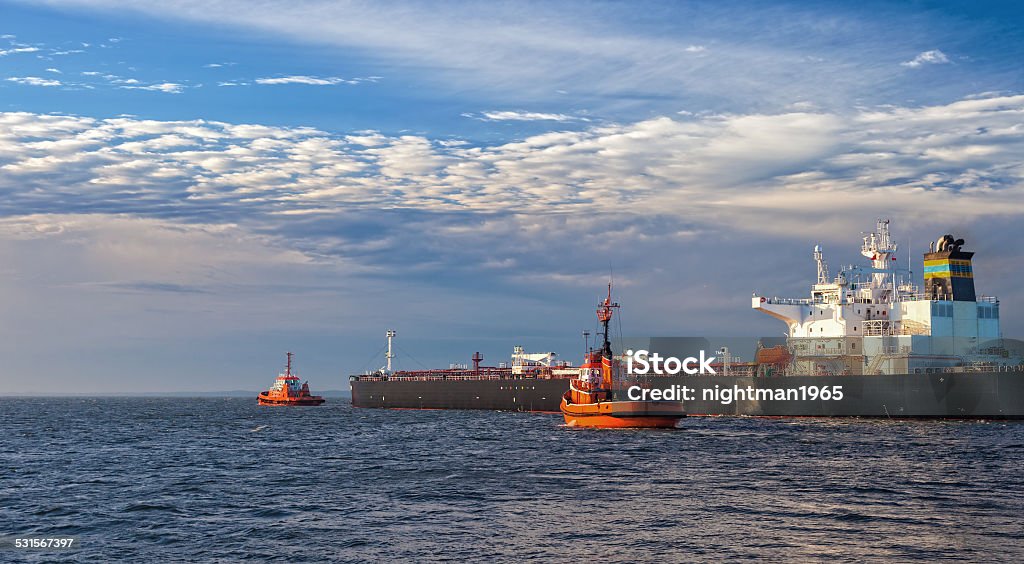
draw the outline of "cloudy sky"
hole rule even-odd
[[[202,0],[0,2],[0,346],[3,393],[259,389],[271,383],[287,350],[296,351],[301,374],[317,389],[347,388],[346,374],[377,367],[385,329],[399,330],[400,367],[447,366],[481,350],[489,363],[505,360],[515,343],[579,359],[582,329],[594,329],[593,306],[613,272],[626,335],[781,335],[785,327],[750,310],[750,292],[803,297],[815,274],[810,250],[820,242],[833,266],[859,261],[860,236],[880,217],[891,218],[901,257],[917,270],[928,242],[949,231],[969,240],[980,292],[1001,297],[1005,335],[1024,336],[1024,293],[1018,283],[1024,257],[1024,12],[1012,3],[520,2],[366,2]]]

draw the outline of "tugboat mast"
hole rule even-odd
[[[293,353],[291,352],[287,352],[286,376],[291,376],[291,371],[292,359]]]
[[[612,285],[609,281],[608,288],[608,293],[606,299],[599,304],[597,311],[598,318],[602,325],[603,344],[602,347],[602,357],[611,359],[613,355],[612,353],[609,335],[609,323],[613,316],[613,310],[620,307],[618,303],[611,302],[611,291]]]

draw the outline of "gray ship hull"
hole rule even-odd
[[[1024,419],[1024,371],[1005,372],[955,372],[931,374],[749,377],[707,376],[672,376],[649,378],[638,384],[646,388],[663,390],[686,386],[691,391],[689,400],[682,400],[688,415],[697,416],[937,418]],[[568,381],[563,379],[513,378],[498,380],[385,380],[352,378],[352,406],[369,408],[470,409],[558,412],[561,395],[568,389]],[[842,390],[842,399],[810,399],[808,392],[812,387],[819,391],[823,388]],[[721,392],[727,389],[743,397],[724,402]],[[713,397],[717,386],[719,397]]]

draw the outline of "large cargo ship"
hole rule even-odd
[[[864,237],[861,252],[870,264],[843,268],[832,278],[820,247],[813,249],[818,276],[807,298],[782,298],[753,295],[751,308],[785,323],[788,330],[784,345],[758,347],[751,362],[739,361],[707,339],[648,339],[631,347],[666,357],[709,349],[719,355],[712,374],[674,374],[637,376],[624,369],[626,362],[622,356],[616,364],[621,385],[635,393],[658,390],[659,397],[674,393],[689,416],[706,415],[1020,419],[1024,417],[1024,360],[1019,342],[1002,338],[999,301],[993,297],[976,295],[971,252],[961,250],[966,243],[947,234],[932,243],[924,258],[923,286],[916,285],[910,268],[899,268],[887,220],[879,220],[875,231]],[[472,366],[413,372],[390,371],[390,363],[378,372],[350,377],[353,405],[358,407],[509,410],[558,412],[560,399],[580,369],[556,360],[555,353],[527,354],[517,346],[510,364],[484,368],[477,353]]]

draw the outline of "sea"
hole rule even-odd
[[[591,430],[566,427],[559,415],[535,413],[354,409],[342,398],[318,407],[259,407],[254,398],[0,398],[0,537],[75,537],[71,550],[0,548],[0,562],[423,562],[440,561],[651,562],[754,561],[795,562],[1024,561],[1024,423],[993,421],[925,421],[820,419],[686,418],[673,430]]]

